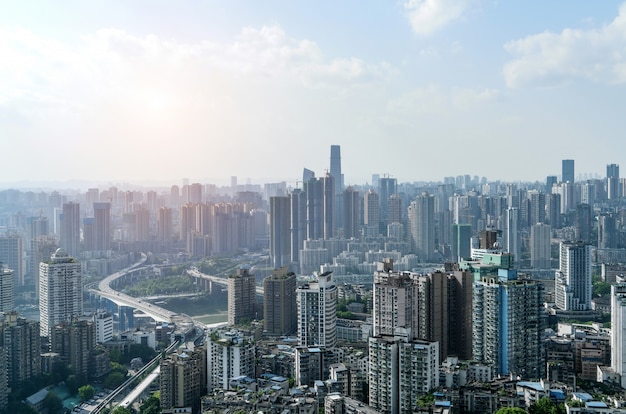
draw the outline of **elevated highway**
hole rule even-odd
[[[186,272],[189,276],[208,282],[217,284],[223,286],[228,286],[228,278],[218,276],[210,275],[200,272],[196,267],[192,267],[188,269],[187,268]],[[256,286],[256,293],[262,296],[264,291],[263,286]]]

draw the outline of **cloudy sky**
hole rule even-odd
[[[320,175],[329,167],[329,145],[340,144],[346,185],[370,182],[372,173],[388,174],[402,181],[441,180],[444,176],[468,174],[506,180],[544,180],[546,175],[560,175],[561,158],[575,158],[577,176],[604,176],[607,163],[621,163],[626,153],[626,4],[614,1],[562,0],[442,0],[374,1],[352,0],[283,1],[195,0],[20,1],[0,0],[0,151],[3,167],[0,183],[30,183],[75,180],[179,183],[184,177],[192,181],[226,183],[231,175],[255,183],[298,180],[305,166]]]

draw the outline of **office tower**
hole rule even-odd
[[[348,239],[359,237],[361,212],[361,200],[359,191],[355,190],[352,186],[348,186],[344,191],[343,196],[343,236]]]
[[[302,182],[305,183],[309,181],[314,178],[315,178],[315,174],[312,170],[305,168],[303,170],[302,178]]]
[[[111,250],[111,244],[112,240],[111,233],[111,210],[110,212],[111,204],[108,202],[99,202],[93,204],[94,212],[94,226],[95,250],[100,251],[106,251]]]
[[[83,312],[82,287],[82,274],[81,263],[66,253],[63,249],[59,248],[51,257],[49,261],[40,263],[39,283],[40,303],[39,302],[41,336],[48,337],[53,326],[64,321],[68,321],[74,316],[80,316]]]
[[[293,272],[289,272],[288,267],[283,267],[278,269],[273,270],[271,275],[265,278],[263,282],[264,290],[264,298],[263,302],[264,314],[264,330],[267,335],[286,335],[293,334],[297,329],[296,282],[296,276]]]
[[[530,260],[531,268],[536,269],[549,269],[551,266],[551,226],[543,223],[537,223],[531,226],[530,239]]]
[[[307,193],[300,189],[294,189],[290,194],[290,205],[291,241],[291,260],[294,262],[299,262],[299,251],[303,248],[305,240],[307,236]]]
[[[615,164],[608,164],[607,167],[607,171],[606,175],[607,179],[607,194],[609,200],[617,200],[621,196],[620,191],[620,186],[619,169],[619,165]]]
[[[271,262],[274,268],[279,268],[288,265],[291,261],[291,204],[290,196],[275,196],[270,198],[270,233],[269,237],[270,249],[269,253]]]
[[[5,264],[9,269],[13,270],[14,286],[24,286],[23,253],[23,245],[22,238],[17,235],[0,236],[0,262]]]
[[[207,360],[208,356],[207,351],[203,345],[192,349],[184,347],[176,350],[176,352],[169,354],[160,361],[159,387],[160,391],[160,405],[162,410],[172,410],[169,412],[176,412],[175,408],[191,407],[194,413],[199,412],[201,396],[205,394],[207,390]]]
[[[238,275],[230,275],[228,279],[228,321],[229,325],[234,325],[246,322],[250,322],[256,319],[256,289],[255,276],[246,268],[240,268]]]
[[[617,229],[616,220],[614,215],[605,213],[598,216],[597,232],[598,238],[598,249],[608,249],[617,248]]]
[[[412,413],[416,411],[418,398],[427,395],[430,391],[438,386],[439,368],[439,351],[437,342],[432,342],[408,339],[399,335],[389,336],[371,336],[368,343],[369,353],[368,361],[369,371],[369,406],[381,413]]]
[[[15,294],[14,283],[14,271],[8,268],[0,261],[0,312],[8,312],[13,311],[15,306],[14,299]]]
[[[553,185],[557,183],[558,179],[557,180],[557,176],[547,176],[546,181],[545,193],[548,194],[552,193],[552,189]]]
[[[543,377],[545,363],[542,344],[543,325],[542,320],[544,289],[542,284],[534,281],[517,279],[516,270],[501,271],[497,276],[487,276],[474,283],[473,294],[473,359],[479,363],[491,366],[493,375],[518,376],[524,379],[538,380]]]
[[[343,209],[342,205],[344,186],[343,176],[341,166],[341,162],[340,145],[331,145],[330,162],[330,176],[332,176],[334,180],[334,206],[335,210],[333,213],[336,228],[342,228],[343,226],[342,218]]]
[[[13,311],[0,314],[0,348],[4,348],[8,354],[6,360],[8,362],[5,370],[10,387],[18,387],[22,382],[33,379],[41,375],[41,343],[39,321],[30,321],[22,317],[21,318],[17,312]]]
[[[173,233],[172,209],[168,207],[160,207],[158,211],[158,219],[157,223],[158,231],[158,240],[164,242],[172,241]]]
[[[409,229],[411,238],[412,246],[415,252],[419,257],[421,261],[429,261],[434,259],[435,239],[434,201],[434,196],[422,192],[422,195],[418,196],[411,203],[408,208]]]
[[[622,282],[611,285],[611,367],[620,377],[620,384],[622,388],[626,388],[626,283]]]
[[[221,389],[225,390],[230,389],[230,379],[243,376],[255,378],[255,354],[256,352],[253,338],[235,330],[225,330],[219,329],[207,338],[207,366],[208,376],[207,381],[208,391],[211,392],[216,389]]]
[[[90,321],[73,319],[74,320],[58,322],[51,327],[50,336],[50,351],[59,354],[61,360],[71,367],[74,374],[86,378],[94,377],[93,372],[90,368],[90,361],[96,345],[96,327],[94,322]]]
[[[504,250],[513,254],[517,264],[521,259],[521,247],[519,231],[519,212],[517,208],[513,207],[509,207],[506,211],[503,235],[504,235]]]
[[[336,228],[335,213],[335,204],[336,199],[335,192],[335,182],[334,177],[327,173],[325,176],[320,178],[321,185],[322,205],[322,237],[325,239],[330,239],[334,237]]]
[[[573,184],[575,181],[575,175],[574,160],[568,159],[564,160],[562,160],[562,177],[561,181],[564,182],[569,182]]]
[[[463,258],[470,258],[471,254],[471,245],[472,227],[468,224],[452,224],[451,229],[452,233],[451,240],[451,254],[453,262],[459,262]]]
[[[323,238],[323,206],[322,208],[323,197],[321,181],[314,177],[306,181],[303,182],[303,189],[306,195],[306,233],[304,240],[309,239],[313,240]]]
[[[579,204],[576,209],[575,230],[575,239],[589,243],[591,242],[591,236],[593,216],[593,210],[591,206],[587,204]]]
[[[560,243],[560,248],[559,269],[555,273],[555,301],[558,309],[569,311],[582,311],[591,309],[592,287],[591,266],[591,246],[584,242],[565,241]]]
[[[78,257],[80,253],[80,204],[72,202],[63,204],[63,210],[61,222],[59,245],[62,248],[73,257]]]
[[[374,237],[379,234],[380,222],[380,204],[379,195],[371,189],[364,194],[364,222],[365,236],[370,237]]]
[[[378,193],[380,196],[380,206],[381,210],[380,216],[382,221],[389,222],[389,199],[392,195],[397,194],[397,179],[389,177],[383,177],[379,179],[378,188]]]
[[[317,281],[312,281],[297,288],[296,295],[297,300],[298,326],[298,341],[300,346],[320,346],[328,348],[334,347],[337,339],[336,330],[337,288],[333,281],[331,272],[326,272],[316,277]]]

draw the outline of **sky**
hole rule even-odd
[[[235,175],[240,183],[287,182],[294,186],[306,167],[321,177],[330,166],[330,145],[340,145],[345,185],[371,182],[372,174],[389,175],[400,182],[439,181],[444,177],[467,174],[507,181],[543,181],[547,175],[561,175],[561,159],[575,159],[577,178],[605,177],[607,163],[623,164],[626,147],[626,3],[613,1],[563,0],[342,0],[292,1],[192,0],[0,1],[0,154],[3,166],[0,186],[72,181],[174,183],[183,181],[225,184]]]

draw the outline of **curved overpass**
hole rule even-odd
[[[210,275],[200,272],[196,267],[192,267],[185,270],[188,275],[198,279],[207,280],[213,283],[216,283],[227,287],[228,283],[228,278]],[[264,287],[260,286],[256,286],[255,289],[257,294],[262,296]]]

